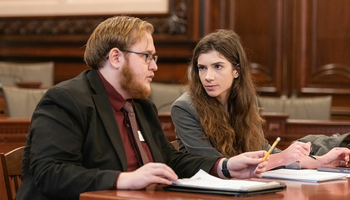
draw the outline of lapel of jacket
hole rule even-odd
[[[143,111],[142,106],[138,103],[134,101],[133,105],[137,120],[141,130],[141,132],[151,152],[153,159],[154,162],[164,162],[162,158],[162,156],[160,152],[161,150],[157,148],[157,146],[154,140],[152,133],[152,131],[149,125],[146,117]]]
[[[92,95],[93,100],[95,104],[96,109],[99,115],[112,144],[117,153],[119,158],[122,165],[123,171],[127,171],[127,162],[125,150],[116,120],[114,115],[112,106],[111,105],[106,91],[101,80],[100,79],[96,70],[92,70],[88,75],[89,80],[91,85],[93,89],[96,93]]]

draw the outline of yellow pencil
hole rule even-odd
[[[264,157],[262,161],[264,162],[275,147],[280,140],[280,137],[278,137],[269,150]]]

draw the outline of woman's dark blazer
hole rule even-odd
[[[21,186],[16,199],[33,199],[37,200],[46,199],[79,199],[79,194],[86,191],[107,190],[113,189],[113,185],[120,172],[125,172],[127,168],[126,154],[112,108],[106,91],[100,79],[96,70],[86,70],[76,77],[70,80],[61,83],[48,90],[38,104],[32,117],[30,131],[27,138],[23,162],[23,173]],[[147,99],[134,99],[134,108],[140,129],[151,151],[154,162],[165,163],[173,169],[180,178],[193,176],[199,169],[208,171],[212,168],[218,157],[208,158],[186,154],[176,151],[164,135],[158,119],[157,111],[153,103]]]

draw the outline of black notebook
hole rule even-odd
[[[215,177],[210,175],[201,169],[199,172],[192,177],[188,179],[180,179],[169,186],[164,187],[163,189],[169,191],[189,192],[196,193],[209,194],[228,195],[238,197],[243,197],[274,193],[282,191],[286,188],[286,184],[274,181],[270,182],[265,182],[242,180],[226,180]]]

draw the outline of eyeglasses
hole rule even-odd
[[[123,52],[132,53],[145,56],[145,61],[147,64],[151,64],[150,63],[153,59],[156,64],[158,57],[158,55],[144,53],[131,51],[126,50],[122,50]]]

